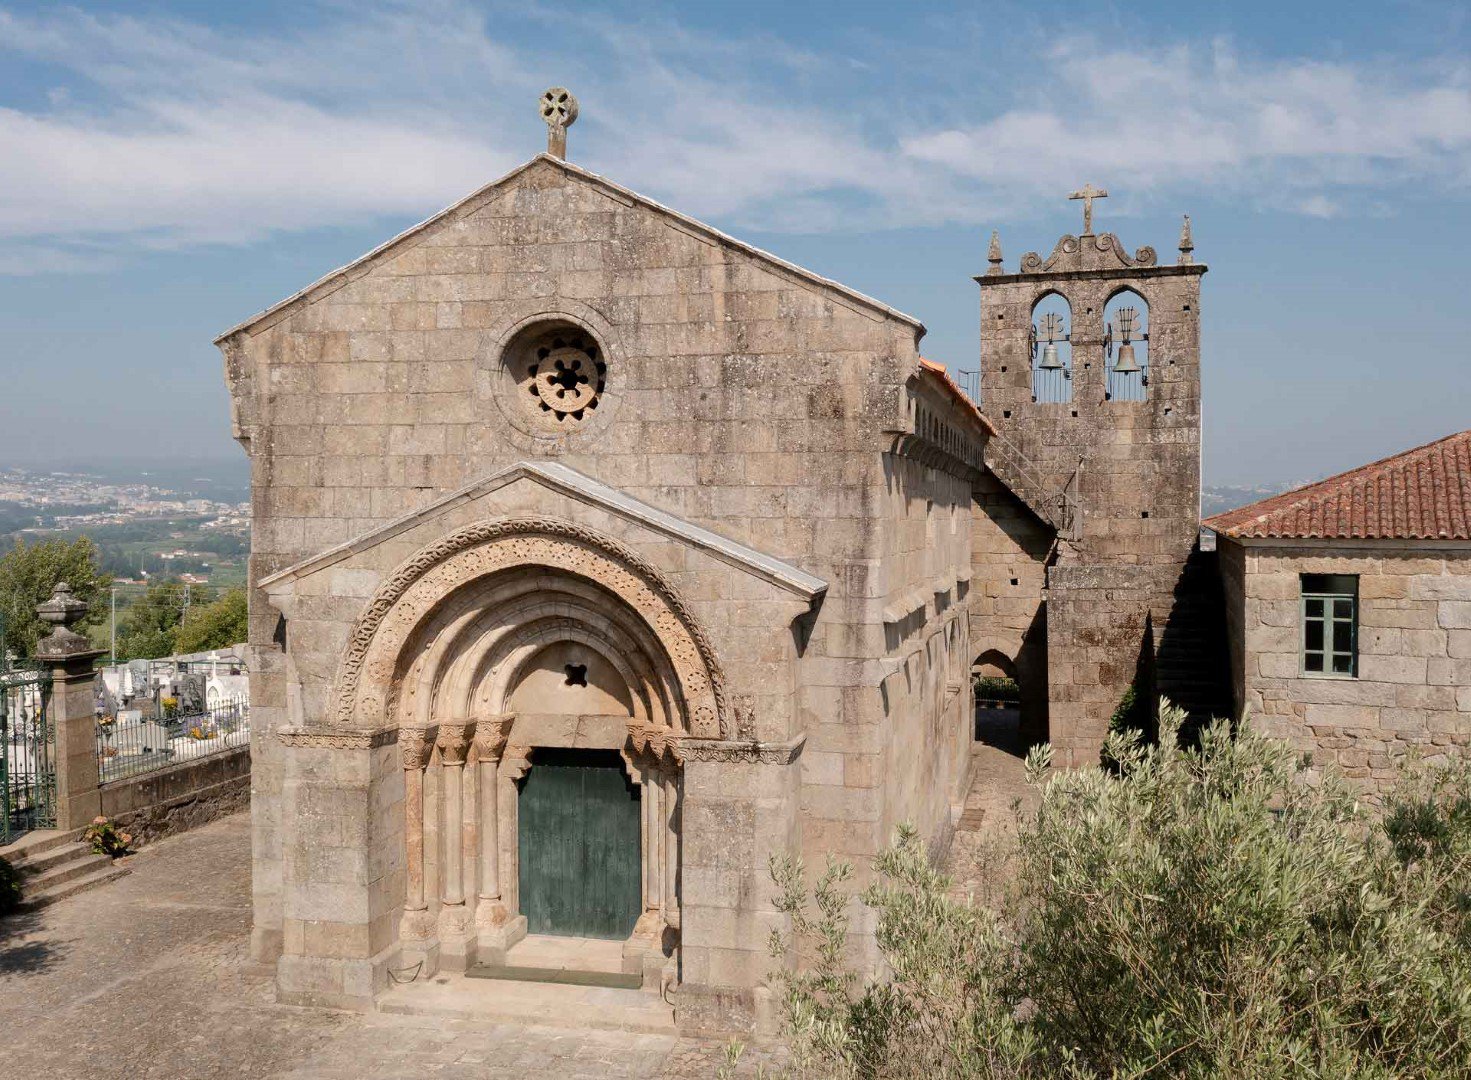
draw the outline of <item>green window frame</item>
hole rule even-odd
[[[1300,576],[1301,671],[1303,675],[1348,678],[1357,678],[1358,640],[1358,577],[1354,575],[1304,574]]]

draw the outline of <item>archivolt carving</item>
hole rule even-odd
[[[332,714],[337,723],[379,726],[388,722],[388,699],[402,651],[417,626],[450,595],[471,582],[497,572],[522,567],[560,570],[590,580],[618,596],[650,625],[674,667],[689,711],[691,733],[703,737],[727,737],[733,730],[726,707],[722,672],[706,633],[673,588],[651,564],[623,545],[574,523],[547,518],[477,522],[425,548],[404,563],[379,590],[357,622],[340,664]]]

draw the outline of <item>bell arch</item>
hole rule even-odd
[[[1104,306],[1104,344],[1106,375],[1105,400],[1118,402],[1147,400],[1150,382],[1149,323],[1149,305],[1147,299],[1137,290],[1129,286],[1120,286],[1111,292]]]
[[[1049,288],[1033,301],[1030,318],[1029,345],[1032,368],[1032,400],[1036,403],[1069,403],[1072,399],[1073,360],[1071,351],[1072,315],[1070,302],[1062,293]]]

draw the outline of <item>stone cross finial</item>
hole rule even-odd
[[[1188,214],[1183,216],[1183,221],[1178,248],[1179,252],[1178,265],[1188,265],[1193,263],[1193,252],[1194,248],[1191,221]]]
[[[988,261],[990,265],[988,274],[994,275],[1003,273],[1003,255],[998,230],[993,230],[988,247]]]
[[[576,99],[565,87],[552,87],[544,92],[539,101],[539,111],[548,128],[548,154],[559,159],[566,159],[566,129],[576,121],[578,114],[578,104]]]
[[[1092,218],[1094,199],[1109,197],[1106,190],[1096,189],[1089,182],[1082,189],[1072,192],[1069,196],[1069,200],[1082,200],[1084,205],[1084,223],[1082,235],[1093,235]]]

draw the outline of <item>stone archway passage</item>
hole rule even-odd
[[[640,843],[641,811],[640,787],[627,780],[620,755],[612,750],[541,749],[520,785],[518,819],[520,905],[529,933],[620,939],[628,938],[643,910]]]

